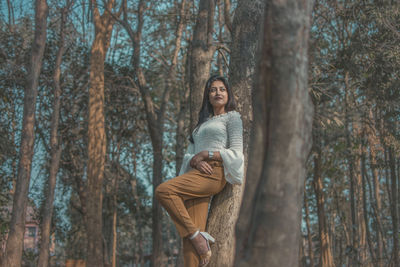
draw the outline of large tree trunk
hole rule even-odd
[[[215,4],[215,0],[200,0],[198,14],[191,44],[190,75],[189,83],[190,89],[190,132],[193,130],[198,121],[198,115],[201,108],[202,99],[203,99],[204,86],[210,75],[211,62],[215,51],[215,47],[212,43],[213,39]]]
[[[237,226],[237,242],[235,266],[266,266],[271,267],[298,266],[301,213],[306,160],[311,147],[312,105],[308,94],[307,83],[308,64],[307,59],[307,49],[312,1],[306,1],[300,2],[293,0],[283,3],[276,1],[270,1],[266,2],[263,44],[259,72],[259,80],[253,96],[254,120],[249,165],[243,201]]]
[[[238,4],[235,14],[233,25],[232,38],[233,42],[231,50],[230,76],[230,84],[234,93],[237,97],[239,110],[242,116],[244,132],[244,149],[245,159],[247,159],[247,155],[252,116],[251,101],[251,90],[252,90],[257,49],[264,5],[263,0],[251,1],[240,0]],[[239,212],[244,186],[234,186],[227,184],[223,191],[214,197],[212,202],[207,226],[209,231],[217,240],[217,245],[213,247],[213,256],[209,266],[233,266],[235,250],[235,227]],[[245,164],[247,167],[247,160]]]
[[[55,68],[53,76],[54,90],[53,111],[51,119],[51,125],[50,148],[51,159],[48,184],[45,203],[43,209],[43,213],[41,227],[41,239],[38,263],[38,267],[47,267],[49,262],[49,250],[50,238],[51,222],[53,211],[53,206],[57,174],[59,167],[61,152],[61,148],[59,144],[58,128],[60,115],[60,98],[61,90],[60,81],[62,57],[64,53],[64,38],[65,36],[64,29],[66,21],[68,9],[72,1],[62,9],[61,14],[60,34],[59,47],[57,53],[55,64]]]
[[[87,174],[88,184],[87,207],[87,265],[90,266],[102,267],[104,259],[103,257],[102,210],[102,193],[106,147],[104,107],[104,61],[110,42],[114,21],[107,10],[100,16],[96,0],[91,0],[94,7],[93,13],[95,30],[95,37],[91,48],[90,69],[89,106],[88,131],[88,159]],[[108,11],[112,10],[114,0],[109,0],[107,4]]]
[[[47,19],[48,13],[48,6],[46,0],[36,0],[35,5],[35,34],[32,46],[30,62],[24,98],[24,107],[19,156],[18,172],[16,186],[13,201],[12,215],[10,223],[10,230],[7,241],[5,254],[3,259],[2,266],[21,266],[22,253],[25,227],[25,219],[28,200],[28,194],[32,160],[34,151],[34,141],[35,133],[34,129],[35,123],[35,111],[37,94],[38,94],[37,88],[41,69],[44,50],[46,42]]]

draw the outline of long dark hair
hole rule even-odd
[[[203,100],[200,112],[199,113],[199,117],[198,122],[195,128],[196,133],[197,132],[203,122],[204,123],[210,116],[214,116],[214,111],[212,106],[209,100],[209,93],[211,86],[214,81],[221,81],[224,85],[228,93],[228,100],[226,105],[225,106],[225,111],[228,112],[236,109],[236,105],[233,93],[230,87],[228,82],[225,77],[217,75],[213,75],[207,81],[204,89]],[[190,142],[194,143],[193,135],[191,132],[190,139],[189,137]]]

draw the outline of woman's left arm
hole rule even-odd
[[[241,184],[243,180],[244,172],[244,166],[243,143],[243,128],[242,121],[238,112],[233,112],[228,119],[227,125],[228,141],[228,147],[224,148],[219,151],[220,156],[223,162],[224,167],[225,179],[229,182],[233,184]]]

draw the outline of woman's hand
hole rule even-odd
[[[198,153],[194,156],[192,158],[190,162],[190,166],[193,168],[198,168],[196,167],[198,163],[207,159],[208,157],[208,151],[202,151]]]
[[[213,170],[211,166],[205,161],[201,161],[197,163],[195,167],[198,170],[203,173],[210,175],[213,173]]]

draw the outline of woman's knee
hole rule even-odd
[[[155,191],[155,195],[158,200],[160,200],[165,196],[168,194],[168,185],[167,187],[166,183],[161,183],[163,184],[158,185]]]

